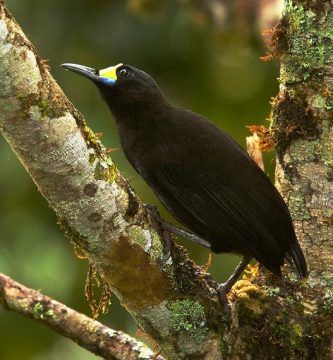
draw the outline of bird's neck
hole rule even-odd
[[[170,118],[169,114],[172,110],[172,107],[170,103],[166,101],[160,101],[157,103],[153,102],[141,103],[125,108],[117,107],[116,110],[112,109],[111,110],[114,116],[123,151],[134,168],[138,169],[138,159],[144,157],[147,152],[157,144],[161,142],[161,134],[165,134],[164,129],[169,126],[168,122]]]
[[[157,128],[161,126],[170,110],[172,106],[163,96],[155,97],[148,97],[139,101],[117,103],[117,106],[110,106],[110,109],[116,121],[119,132],[123,129],[134,131],[140,130],[141,131],[145,131],[153,127]]]

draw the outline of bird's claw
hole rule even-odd
[[[229,316],[231,312],[231,307],[227,299],[227,295],[230,289],[228,289],[227,283],[221,283],[217,288],[218,295],[220,303],[223,305],[225,313],[226,312]]]
[[[155,222],[160,223],[162,219],[161,218],[156,206],[151,204],[144,204],[144,207],[146,211],[151,217]]]
[[[172,241],[170,233],[171,232],[163,231],[163,237],[164,243],[163,254],[161,258],[160,259],[161,262],[163,263],[167,262],[170,257],[171,257],[172,247]]]
[[[162,236],[164,243],[163,253],[160,259],[160,262],[163,263],[167,262],[171,255],[172,247],[172,241],[171,236],[169,231],[165,230],[163,226],[164,222],[159,213],[156,206],[151,204],[144,204],[144,206],[147,212],[148,212],[152,219],[161,230],[162,232]]]

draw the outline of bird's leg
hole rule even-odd
[[[172,239],[169,232],[163,230],[162,234],[164,242],[163,255],[160,260],[163,264],[164,263],[170,258],[172,249]]]
[[[211,248],[211,246],[209,242],[190,232],[173,225],[170,224],[161,219],[161,224],[162,228],[169,232],[177,235],[182,236],[209,249]]]
[[[184,237],[209,249],[212,247],[209,242],[190,232],[168,223],[162,219],[156,207],[156,206],[149,204],[145,204],[145,208],[149,211],[149,213],[152,217],[158,224],[163,231],[164,246],[164,255],[161,261],[166,261],[170,256],[171,252],[172,244],[170,233]]]
[[[217,289],[220,301],[228,312],[230,312],[230,306],[227,300],[227,295],[241,274],[247,266],[251,260],[251,258],[247,256],[244,256],[241,262],[238,264],[233,273],[228,279],[225,283],[220,284]]]

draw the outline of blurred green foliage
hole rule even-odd
[[[225,129],[244,146],[247,134],[246,125],[264,123],[269,114],[269,100],[277,90],[277,65],[260,62],[259,57],[266,52],[255,27],[237,33],[226,30],[222,32],[207,22],[199,21],[187,7],[183,7],[175,1],[164,1],[163,7],[147,11],[133,1],[84,0],[79,2],[72,0],[45,1],[39,0],[9,0],[5,2],[43,58],[48,59],[52,73],[71,100],[84,115],[93,130],[103,133],[103,141],[106,146],[118,147],[119,143],[114,124],[106,107],[100,100],[96,90],[90,82],[62,70],[59,65],[65,62],[79,63],[98,68],[102,68],[121,62],[128,63],[145,70],[154,76],[171,100],[179,106],[186,107],[205,115]],[[75,257],[71,245],[65,240],[56,223],[56,217],[5,141],[0,137],[0,162],[2,170],[0,174],[0,271],[29,286],[38,289],[73,308],[90,315],[90,311],[83,294],[87,263]],[[0,360],[39,359],[91,359],[95,357],[69,341],[57,335],[40,325],[0,308]],[[155,197],[126,161],[122,152],[118,151],[113,156],[119,168],[126,178],[134,178],[130,181],[144,202],[158,203]],[[110,326],[134,335],[136,330],[134,322],[114,297],[109,315],[101,316],[100,320]],[[238,260],[237,256],[222,255],[213,257],[213,264],[210,270],[215,279],[222,281],[227,277]],[[204,264],[209,256],[207,251],[180,238],[178,242],[184,245],[199,264]],[[268,169],[272,173],[272,155],[268,159]],[[171,220],[170,216],[162,210],[163,215]],[[149,5],[150,1],[140,1]]]

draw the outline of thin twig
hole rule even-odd
[[[163,357],[155,354],[145,345],[126,334],[120,331],[113,330],[94,320],[46,296],[35,290],[26,287],[13,280],[0,272],[0,303],[5,309],[10,310],[35,320],[47,326],[58,333],[69,338],[84,348],[99,356],[106,359],[129,360],[163,360]]]

